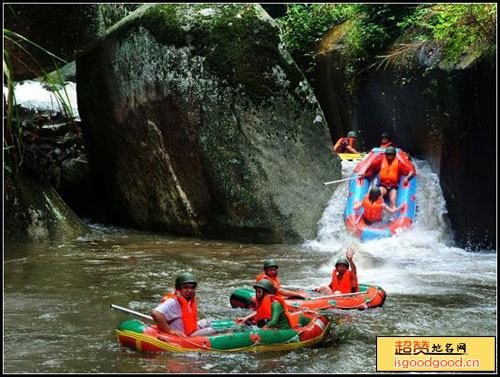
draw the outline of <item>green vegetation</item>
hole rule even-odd
[[[308,78],[312,79],[311,74],[314,70],[315,64],[314,55],[315,45],[331,27],[336,25],[353,17],[355,5],[349,4],[288,4],[286,17],[276,19],[281,31],[283,40],[288,50],[296,62],[301,67]]]
[[[53,58],[55,67],[59,66],[54,62],[58,61],[67,64],[67,62],[53,54],[37,44],[29,40],[23,36],[7,29],[3,29],[4,39],[11,44],[13,51],[17,48],[24,52],[31,61],[22,61],[20,57],[10,54],[8,44],[4,50],[3,56],[4,76],[4,82],[6,83],[8,92],[7,97],[7,101],[4,105],[4,111],[6,115],[5,134],[4,133],[3,148],[8,162],[4,162],[4,170],[10,173],[12,170],[16,170],[22,165],[23,159],[23,143],[22,139],[23,127],[16,104],[15,93],[15,77],[13,76],[12,59],[16,60],[17,64],[21,64],[31,69],[36,75],[34,67],[39,68],[43,73],[43,80],[51,86],[56,97],[67,119],[73,119],[72,107],[69,102],[69,98],[64,86],[64,81],[57,68],[54,75],[46,72],[29,50],[29,46],[39,49]],[[59,86],[63,86],[64,94],[59,90]]]
[[[134,11],[143,4],[116,3],[111,4],[101,4],[101,13],[104,21],[104,25],[106,29],[112,26],[119,21],[127,16]]]
[[[277,20],[281,27],[284,42],[293,57],[302,68],[310,80],[314,66],[314,56],[317,43],[327,30],[346,21],[350,21],[351,25],[344,39],[345,46],[343,53],[346,60],[345,73],[348,79],[354,79],[357,74],[370,67],[380,68],[388,65],[405,69],[411,68],[416,52],[426,48],[438,51],[437,58],[430,59],[425,63],[432,68],[441,63],[445,66],[452,67],[458,64],[465,58],[487,57],[494,62],[496,54],[496,4],[423,4],[419,5],[393,4],[288,4],[286,16]]]

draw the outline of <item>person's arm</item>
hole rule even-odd
[[[350,264],[351,270],[351,282],[353,286],[356,284],[357,278],[357,272],[356,267],[353,260],[353,256],[355,252],[356,251],[352,248],[348,248],[347,252],[346,253],[346,257],[348,260]]]
[[[391,213],[392,214],[393,214],[399,210],[397,209],[401,207],[401,206],[397,208],[393,208],[385,204],[384,203],[382,208],[387,211]]]
[[[348,146],[347,144],[346,149],[348,152],[356,154],[359,153],[358,151],[349,145]]]
[[[179,336],[183,337],[187,336],[182,332],[177,330],[172,329],[168,324],[163,314],[163,313],[160,312],[156,310],[152,310],[151,314],[158,328],[167,333],[170,334]]]
[[[407,177],[403,180],[403,184],[406,185],[407,185],[410,179],[414,176],[415,172],[415,171],[413,168],[409,173]]]
[[[360,201],[354,205],[353,206],[353,210],[356,211],[361,208],[363,202],[361,201]]]
[[[255,312],[245,317],[241,318],[237,318],[235,319],[235,323],[240,324],[246,323],[247,321],[251,320],[255,317],[257,313]]]
[[[281,288],[278,288],[275,294],[287,297],[300,297],[304,299],[307,299],[311,297],[305,292],[302,292],[292,291]]]
[[[362,167],[358,173],[358,178],[364,178],[365,175],[367,170],[372,167],[374,168],[378,168],[380,165],[382,161],[383,157],[381,155],[375,157],[370,164],[366,164]]]

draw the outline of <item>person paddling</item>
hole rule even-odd
[[[355,131],[352,131],[348,132],[347,137],[340,138],[336,143],[333,148],[335,152],[340,153],[350,153],[355,154],[360,153],[354,148],[354,144],[357,136]]]
[[[374,158],[371,164],[366,164],[358,173],[358,179],[362,179],[365,177],[366,171],[370,168],[379,170],[380,183],[379,184],[383,198],[389,193],[390,204],[392,208],[396,207],[398,185],[399,179],[401,175],[407,175],[403,181],[404,186],[408,185],[409,181],[415,174],[415,167],[408,168],[396,158],[396,151],[394,147],[390,146],[385,149],[385,153]]]
[[[362,216],[368,224],[374,223],[382,220],[382,211],[385,210],[393,214],[404,207],[404,203],[399,206],[400,207],[394,208],[386,205],[381,195],[381,191],[379,187],[373,186],[369,191],[369,193],[364,197],[363,201],[353,206],[353,210],[357,210],[362,207],[364,208]]]
[[[188,272],[183,272],[178,275],[175,281],[175,293],[169,293],[162,299],[162,303],[153,310],[151,314],[158,328],[167,333],[183,337],[190,336],[205,336],[214,334],[215,330],[211,326],[211,320],[205,319],[198,321],[197,311],[196,294],[197,281],[194,275]]]
[[[306,292],[300,292],[292,291],[281,288],[281,283],[277,276],[278,276],[278,266],[277,262],[273,259],[268,260],[264,261],[263,268],[264,272],[260,274],[256,277],[256,283],[263,279],[271,281],[276,291],[276,295],[288,297],[298,297],[306,299],[310,297]]]
[[[291,317],[283,298],[275,294],[276,292],[274,285],[269,279],[262,279],[253,285],[256,293],[256,312],[242,318],[236,318],[235,321],[238,324],[243,324],[249,322],[255,323],[259,327],[265,330],[268,330],[273,328],[288,329],[294,327],[295,323]]]
[[[359,290],[356,267],[353,260],[353,256],[356,251],[352,248],[348,248],[346,252],[346,258],[339,258],[335,264],[335,268],[332,273],[332,279],[329,285],[313,288],[313,290],[323,295],[342,294],[358,292]]]

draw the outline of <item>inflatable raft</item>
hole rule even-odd
[[[407,185],[402,184],[405,176],[400,177],[399,181],[396,207],[404,203],[405,207],[394,215],[393,220],[388,223],[381,222],[368,225],[362,215],[363,207],[356,211],[352,209],[357,203],[362,202],[370,187],[371,179],[379,179],[377,172],[374,176],[369,168],[366,174],[368,177],[361,179],[354,179],[350,181],[348,197],[344,217],[346,227],[349,231],[362,240],[367,240],[393,236],[400,229],[406,229],[411,227],[415,221],[416,217],[416,202],[417,176],[415,175],[411,178]],[[373,148],[361,162],[356,167],[353,172],[354,175],[359,172],[362,167],[372,162],[374,158],[385,152],[385,148]],[[396,147],[396,158],[403,164],[410,168],[415,166],[411,158],[400,149]]]
[[[285,302],[290,311],[309,309],[318,311],[319,310],[327,312],[331,310],[340,309],[355,309],[362,310],[379,307],[384,304],[386,297],[385,291],[380,287],[372,285],[359,285],[359,292],[348,294],[333,295],[327,296],[322,296],[317,293],[310,290],[306,290],[311,297],[310,299],[292,298],[285,298]],[[255,289],[237,289],[230,297],[231,306],[235,308],[249,308],[255,310]]]
[[[345,160],[349,161],[354,160],[360,160],[364,158],[366,154],[364,153],[337,153],[337,155],[342,159],[340,160]]]
[[[293,350],[314,345],[322,341],[330,327],[330,322],[325,316],[314,313],[294,312],[292,316],[299,316],[299,327],[292,329],[279,329],[263,330],[255,326],[237,325],[232,321],[213,321],[212,326],[218,332],[210,336],[201,336],[181,337],[165,333],[158,329],[156,325],[133,319],[122,322],[115,330],[116,338],[121,345],[144,353],[153,352],[191,352],[195,351],[224,353],[231,352],[269,351]]]

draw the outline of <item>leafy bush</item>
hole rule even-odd
[[[299,66],[301,66],[306,74],[311,73],[314,68],[314,52],[316,44],[330,28],[352,17],[351,13],[353,8],[352,4],[287,4],[287,11],[285,16],[276,20],[280,26],[283,40],[288,50]]]
[[[403,31],[414,36],[412,42],[419,42],[423,44],[434,43],[440,48],[443,62],[452,65],[457,64],[464,56],[469,55],[477,57],[483,55],[494,58],[496,54],[496,20],[497,4],[438,4],[436,5],[420,5],[412,15],[398,24]]]

